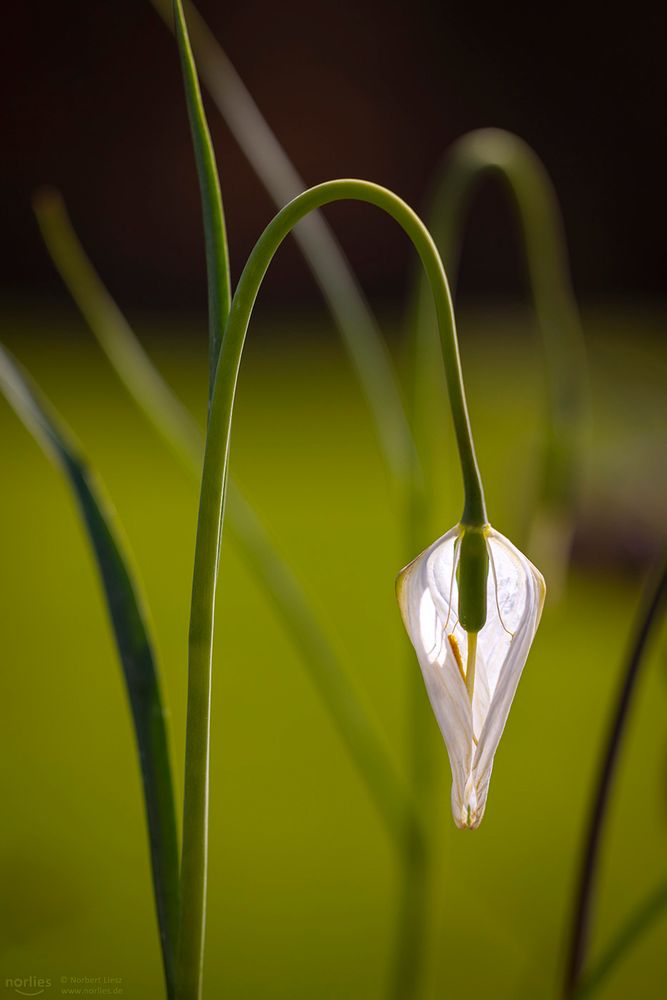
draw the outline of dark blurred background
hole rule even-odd
[[[550,169],[562,201],[578,294],[589,298],[661,295],[665,276],[661,220],[664,216],[664,17],[655,11],[628,20],[578,4],[574,13],[534,6],[517,14],[498,4],[483,11],[473,4],[340,0],[334,4],[201,0],[199,7],[306,181],[312,184],[336,176],[361,176],[390,186],[420,210],[441,153],[461,132],[491,124],[516,131],[533,146]],[[88,0],[84,3],[48,4],[27,0],[5,11],[3,152],[0,175],[6,211],[0,278],[3,291],[60,294],[60,286],[39,239],[29,208],[31,192],[42,182],[60,186],[84,242],[113,291],[125,306],[188,309],[205,304],[205,280],[198,196],[175,44],[147,0]],[[470,227],[462,281],[463,294],[496,296],[521,291],[521,266],[504,200],[491,188],[479,199]],[[335,227],[368,292],[392,301],[404,294],[409,252],[404,240],[380,214],[352,205],[330,210]],[[221,168],[235,274],[273,208],[215,109],[208,107]],[[266,299],[287,304],[319,296],[295,248],[284,249],[267,282]]]

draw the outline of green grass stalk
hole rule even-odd
[[[579,879],[574,904],[563,992],[566,999],[576,995],[585,965],[599,863],[600,848],[615,774],[626,729],[632,701],[649,643],[662,617],[667,596],[667,561],[663,561],[658,575],[647,589],[634,631],[617,701],[603,753],[599,775],[593,797],[588,827],[584,842]]]
[[[377,323],[346,257],[330,227],[320,214],[313,214],[292,234],[327,303],[368,402],[382,451],[400,494],[406,491],[415,463],[414,445],[400,390],[389,353]],[[279,209],[307,187],[282,148],[235,69],[194,5],[188,1],[184,5],[190,39],[201,76],[214,102],[255,172]],[[150,0],[151,4],[173,31],[171,0]]]
[[[0,345],[0,390],[28,429],[45,451],[63,470],[76,499],[96,561],[123,671],[132,714],[139,757],[149,838],[153,882],[167,994],[170,999],[174,996],[174,964],[179,912],[178,843],[175,800],[169,749],[169,736],[157,661],[146,612],[125,543],[112,508],[92,473],[69,429],[11,355]]]
[[[589,971],[582,978],[573,995],[574,1000],[586,1000],[597,993],[607,980],[619,963],[667,911],[667,880],[655,889],[634,909]]]
[[[420,548],[412,543],[422,539],[425,515],[419,523],[411,520],[415,511],[428,512],[421,469],[393,367],[377,323],[341,247],[323,216],[317,212],[304,219],[293,235],[327,303],[368,402],[384,458],[391,474],[407,529],[403,561],[411,559]],[[192,44],[205,84],[232,133],[278,208],[307,187],[294,167],[233,66],[192,3],[184,3]],[[391,995],[418,998],[427,944],[426,927],[429,887],[433,881],[427,844],[415,849],[418,837],[413,835],[404,859],[400,903],[397,976]],[[428,707],[411,648],[405,642],[408,682],[410,783],[418,792],[423,812],[429,811],[433,780],[433,748]],[[173,27],[169,0],[150,0],[167,25]],[[406,829],[414,828],[414,820],[406,814]]]
[[[208,297],[210,394],[212,389],[222,336],[229,311],[231,299],[231,283],[226,230],[218,171],[201,95],[197,73],[191,48],[181,0],[173,0],[172,6],[175,32],[181,61],[186,101],[191,130],[201,198],[206,252]]]

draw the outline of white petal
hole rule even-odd
[[[478,635],[474,691],[472,707],[449,637],[453,637],[464,665],[467,659],[468,636],[458,622],[458,591],[455,569],[462,526],[458,525],[429,547],[398,575],[397,592],[403,620],[417,654],[431,704],[446,744],[452,771],[452,813],[459,827],[477,827],[483,818],[493,760],[541,614],[545,590],[541,574],[507,539],[489,527],[487,537],[491,565],[487,583],[487,621]]]
[[[545,594],[545,585],[542,576],[529,560],[506,538],[490,528],[488,539],[489,551],[495,565],[498,584],[496,606],[491,605],[492,594],[489,594],[489,617],[479,636],[479,644],[493,664],[490,686],[492,690],[490,702],[473,761],[473,771],[480,817],[483,812],[495,753],[504,729],[518,684],[541,617]],[[495,599],[496,587],[491,572],[490,579]],[[504,630],[508,629],[514,634],[511,638]],[[500,634],[499,629],[504,631],[504,639]]]
[[[404,623],[416,652],[432,707],[448,751],[453,778],[452,805],[455,820],[461,827],[465,825],[465,790],[470,778],[473,752],[472,714],[470,702],[448,635],[454,634],[459,645],[464,664],[467,648],[467,638],[458,623],[457,605],[458,601],[454,570],[456,554],[455,547],[460,530],[457,525],[432,545],[400,573],[397,582],[397,594]]]

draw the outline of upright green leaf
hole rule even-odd
[[[226,231],[219,179],[214,151],[204,110],[196,69],[180,0],[174,0],[173,9],[175,30],[183,73],[186,101],[190,123],[199,182],[206,247],[209,331],[209,396],[212,390],[222,337],[229,312],[231,297],[231,283]]]
[[[177,829],[167,726],[156,659],[145,612],[111,508],[64,423],[8,351],[0,345],[0,389],[25,425],[48,454],[61,466],[75,495],[96,560],[123,670],[132,714],[139,756],[149,836],[154,888],[168,996],[173,996],[173,964],[179,906]]]
[[[197,627],[193,609],[200,601],[194,580],[188,644],[188,681],[182,846],[180,877],[180,909],[175,974],[177,1000],[200,1000],[202,988],[207,902],[212,655],[212,643],[208,644]],[[181,0],[173,0],[172,9],[197,166],[206,240],[207,272],[209,307],[209,404],[212,398],[220,352],[230,308],[230,279],[221,195],[215,157],[201,96],[197,72],[191,48]],[[222,533],[218,531],[216,542],[218,556]]]
[[[397,378],[382,334],[342,248],[324,217],[317,213],[303,221],[293,236],[326,301],[368,403],[384,457],[401,494],[409,487],[409,480],[417,461],[410,427]],[[294,167],[225,53],[192,2],[184,3],[190,39],[203,82],[231,132],[278,209],[308,187]],[[171,0],[149,0],[170,29],[174,27]]]

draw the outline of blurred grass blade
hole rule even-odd
[[[132,713],[139,755],[149,836],[154,888],[168,995],[173,997],[173,960],[177,929],[179,898],[177,830],[167,727],[156,660],[145,614],[111,510],[62,421],[11,355],[0,345],[0,390],[23,422],[43,448],[63,469],[77,500],[99,571],[123,670]]]
[[[667,880],[645,898],[626,921],[574,993],[574,1000],[583,1000],[593,995],[600,989],[619,962],[667,910]]]
[[[329,226],[319,213],[301,222],[293,235],[328,305],[368,402],[385,459],[397,484],[403,492],[416,463],[412,435],[392,362],[382,335],[341,247]],[[236,140],[278,209],[306,188],[306,184],[294,168],[239,76],[193,4],[186,2],[185,7],[192,45],[203,81]],[[150,0],[167,25],[172,29],[171,0]]]
[[[583,436],[588,410],[587,366],[581,323],[571,283],[562,219],[554,186],[539,158],[527,144],[512,134],[498,129],[482,129],[463,136],[449,149],[434,188],[429,215],[431,231],[443,257],[452,288],[456,285],[465,218],[476,190],[486,177],[497,177],[505,187],[515,210],[521,233],[533,304],[544,348],[548,400],[538,501],[529,544],[531,555],[544,570],[552,594],[557,591],[568,558],[575,511],[580,491]],[[434,363],[438,346],[431,317],[432,312],[427,290],[420,278],[418,317],[414,329],[413,353],[417,441],[428,440],[437,401],[443,390],[438,366]]]
[[[226,526],[252,575],[266,594],[297,649],[331,719],[348,750],[392,838],[401,849],[405,826],[397,814],[410,808],[406,789],[400,780],[382,735],[360,702],[360,695],[333,647],[304,590],[283,557],[279,555],[257,515],[236,484],[231,481]],[[43,192],[34,199],[35,212],[50,255],[113,368],[133,399],[182,464],[194,483],[199,484],[203,451],[202,435],[188,410],[182,405],[153,364],[125,318],[99,278],[72,227],[63,200],[56,191]],[[384,773],[384,792],[378,788],[377,773]]]
[[[201,470],[201,433],[189,412],[172,391],[155,368],[122,313],[97,274],[71,225],[65,205],[59,192],[52,189],[38,191],[33,200],[33,208],[48,251],[61,277],[105,354],[133,397],[181,462],[190,468],[198,480]]]
[[[573,911],[564,981],[564,995],[568,998],[575,995],[585,966],[599,864],[600,850],[605,821],[607,817],[610,797],[633,697],[649,643],[662,619],[667,601],[667,557],[664,553],[662,562],[654,578],[646,588],[635,626],[617,700],[603,752],[600,769],[591,798],[591,811],[584,840],[580,870]]]
[[[247,564],[289,628],[293,641],[309,671],[312,680],[340,736],[365,780],[368,792],[397,847],[402,851],[407,847],[406,837],[416,838],[410,827],[417,822],[413,817],[415,807],[397,773],[386,744],[351,678],[337,655],[297,581],[284,561],[272,547],[252,507],[243,501],[237,489],[232,487],[230,491],[230,507],[225,526],[240,545]]]

